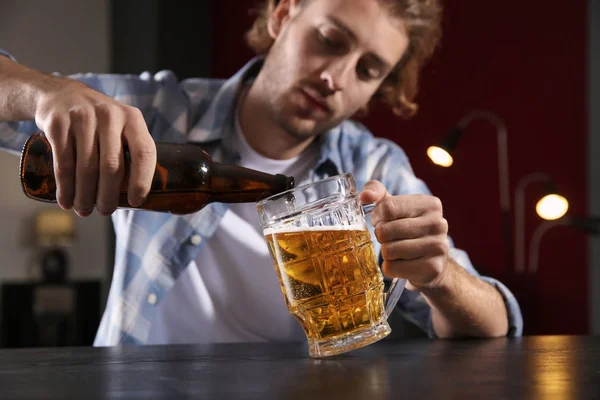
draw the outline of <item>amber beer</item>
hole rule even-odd
[[[191,144],[156,143],[157,162],[150,192],[143,204],[136,208],[153,211],[166,212],[174,214],[186,214],[195,212],[212,202],[234,203],[255,202],[294,187],[294,178],[281,175],[273,175],[242,167],[215,162],[201,147]],[[41,132],[33,135],[25,143],[21,157],[20,170],[21,185],[27,197],[44,202],[56,202],[56,184],[53,167],[53,155],[51,145]],[[124,147],[125,175],[122,181],[118,208],[132,208],[127,201],[127,189],[129,178],[130,155],[127,146]]]
[[[265,230],[265,234],[278,276],[283,294],[291,314],[299,321],[309,340],[323,341],[370,329],[384,320],[383,287],[383,280],[380,272],[369,232],[363,226],[345,226],[307,227],[291,229]]]

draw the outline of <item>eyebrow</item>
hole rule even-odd
[[[330,15],[326,18],[332,23],[339,29],[345,32],[354,42],[358,42],[358,39],[355,33],[343,22],[335,16]],[[392,68],[390,64],[381,57],[375,53],[371,52],[370,54],[374,61],[382,67],[388,70]]]

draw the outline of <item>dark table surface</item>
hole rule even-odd
[[[600,398],[600,337],[541,336],[512,339],[437,341],[421,340],[383,341],[362,349],[336,357],[310,360],[304,345],[243,344],[200,346],[187,345],[105,348],[4,349],[0,352],[0,399],[221,399],[379,399],[565,399]]]

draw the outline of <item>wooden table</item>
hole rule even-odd
[[[0,350],[0,399],[196,399],[364,399],[569,399],[600,398],[600,337],[541,336],[511,339],[444,341],[415,340],[401,341],[383,341],[360,350],[333,358],[309,359],[304,344],[263,344],[196,346],[158,346],[111,348],[69,348]]]

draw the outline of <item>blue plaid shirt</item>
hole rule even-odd
[[[184,269],[194,260],[198,250],[215,233],[228,206],[217,202],[196,213],[184,216],[129,210],[117,210],[112,216],[117,237],[114,273],[107,305],[95,341],[96,346],[128,344],[145,344],[148,338],[156,308],[169,292]],[[189,79],[179,82],[171,71],[135,75],[81,74],[70,76],[123,103],[140,108],[153,138],[161,142],[200,142],[216,161],[235,163],[239,157],[231,146],[236,98],[242,83],[246,77],[255,75],[262,64],[258,58],[251,61],[229,80],[201,79]],[[359,188],[372,179],[380,180],[391,194],[430,193],[426,185],[414,175],[406,155],[394,142],[373,137],[363,126],[346,120],[320,137],[320,158],[309,174],[310,181],[346,172],[352,173]],[[434,338],[430,308],[420,294],[405,290],[398,303],[396,311]],[[0,147],[19,154],[27,137],[38,130],[33,121],[0,123]],[[510,336],[522,335],[523,321],[518,303],[512,293],[500,282],[488,277],[480,277],[495,287],[502,295],[508,312]],[[456,248],[451,242],[450,256],[472,275],[479,276],[465,252]],[[380,252],[380,244],[375,242],[376,252]]]

